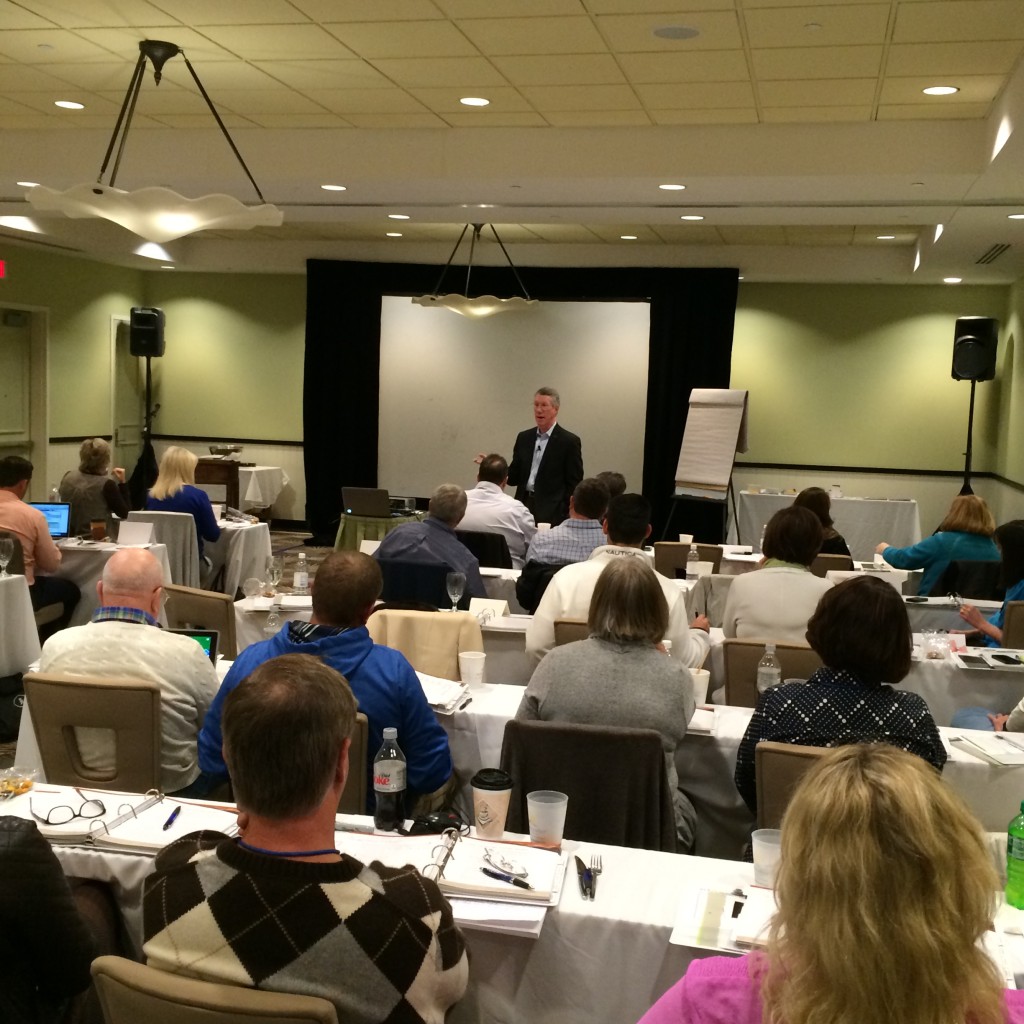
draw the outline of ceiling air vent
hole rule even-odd
[[[976,264],[990,264],[994,262],[1010,248],[1010,245],[1006,243],[999,243],[991,246],[981,257],[976,260]]]

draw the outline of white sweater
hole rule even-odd
[[[800,568],[780,566],[758,570],[735,577],[729,589],[723,617],[723,630],[726,637],[755,638],[784,642],[805,644],[807,623],[823,594],[833,586],[831,582]]]

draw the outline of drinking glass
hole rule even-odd
[[[275,591],[281,580],[283,575],[283,566],[281,556],[271,556],[267,558],[266,567],[266,575],[267,581]]]
[[[0,538],[0,577],[7,577],[11,575],[7,571],[7,566],[13,557],[14,549],[14,542],[12,537],[4,536]]]
[[[262,581],[254,577],[249,577],[242,584],[242,591],[246,598],[254,598],[260,594],[263,586]]]
[[[466,586],[466,575],[461,572],[449,572],[446,577],[446,587],[448,596],[452,603],[451,611],[454,612],[458,610],[457,604],[462,597]]]

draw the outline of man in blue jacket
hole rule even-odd
[[[429,706],[413,668],[400,652],[372,642],[365,624],[382,589],[382,573],[375,559],[354,551],[337,551],[328,556],[318,569],[312,585],[312,622],[289,622],[272,638],[252,645],[241,652],[225,678],[207,714],[197,742],[202,773],[195,795],[208,791],[229,778],[222,752],[221,714],[225,696],[262,663],[283,654],[295,653],[316,655],[346,678],[368,723],[367,778],[372,778],[372,759],[381,745],[383,728],[393,726],[398,729],[398,741],[407,759],[407,807],[410,813],[423,813],[445,805],[453,786],[453,767],[446,735]],[[367,794],[367,808],[372,810],[372,791]]]

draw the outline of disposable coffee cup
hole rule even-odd
[[[555,791],[535,791],[527,794],[527,802],[530,838],[532,842],[547,845],[560,845],[562,841],[568,798],[566,794]]]
[[[697,706],[705,704],[707,700],[710,678],[710,671],[706,669],[695,668],[689,670],[693,681],[693,689],[695,702]]]
[[[693,534],[684,534],[680,533],[679,536],[679,542],[686,544],[693,544]]]
[[[551,523],[543,522],[536,523],[536,528],[538,532],[546,531],[551,529]]]
[[[751,836],[754,867],[754,880],[757,885],[774,888],[778,869],[781,858],[781,830],[773,829],[760,829],[754,831]]]
[[[97,541],[102,541],[106,538],[107,526],[105,519],[90,520],[90,535],[92,540]]]
[[[460,676],[461,681],[468,685],[483,684],[486,654],[482,652],[470,652],[460,652],[458,656]]]
[[[471,780],[476,831],[478,837],[488,839],[498,839],[503,835],[513,782],[512,777],[504,770],[492,768],[485,768],[478,771]]]

